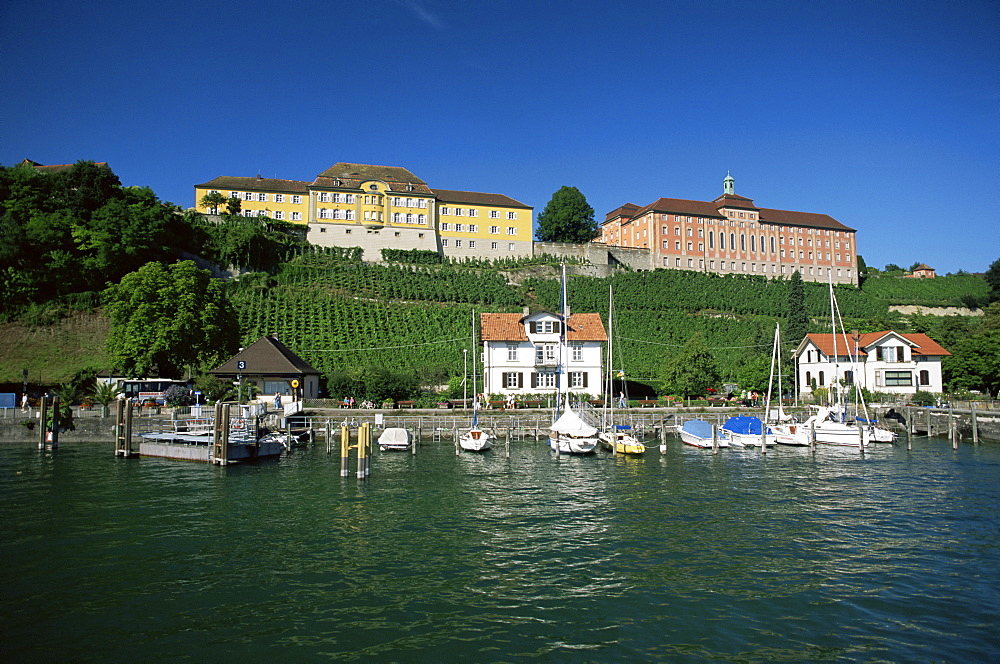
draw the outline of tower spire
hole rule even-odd
[[[734,187],[735,181],[727,169],[727,176],[724,180],[724,194],[735,195]]]

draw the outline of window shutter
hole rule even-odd
[[[583,385],[584,389],[588,387],[588,373],[590,372],[582,372]]]
[[[517,374],[517,387],[519,388],[523,388],[523,373],[519,372]]]
[[[529,330],[531,334],[536,334],[537,332],[537,322],[533,321],[532,320],[529,324]]]
[[[533,372],[532,372],[531,377],[531,381],[530,385],[532,389],[537,387],[537,373]]]

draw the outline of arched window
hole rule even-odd
[[[745,252],[746,250],[746,238],[745,234],[741,233],[740,238],[740,251]]]
[[[736,247],[735,235],[734,233],[730,233],[730,249],[735,251]]]
[[[919,384],[922,386],[926,386],[930,385],[929,374],[929,370],[921,370],[919,373]]]
[[[751,250],[752,252],[756,252],[756,241],[755,236],[750,235],[750,239],[751,245]]]
[[[721,250],[725,250],[726,248],[726,237],[724,232],[720,232],[719,235],[719,245]]]

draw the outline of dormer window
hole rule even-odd
[[[533,321],[529,323],[529,329],[531,334],[550,334],[559,332],[559,325],[558,321],[548,320],[542,320],[538,321]]]

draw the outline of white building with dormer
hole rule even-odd
[[[942,358],[951,354],[924,333],[904,334],[893,331],[883,331],[855,336],[826,334],[808,334],[794,352],[800,393],[811,393],[814,386],[829,388],[832,381],[840,379],[851,385],[857,380],[861,386],[871,391],[901,394],[912,394],[919,390],[934,393],[943,393]]]
[[[488,394],[519,395],[564,392],[593,395],[603,394],[602,351],[607,335],[600,316],[595,313],[573,314],[566,319],[564,340],[561,344],[563,320],[560,315],[546,311],[540,311],[532,314],[498,313],[484,313],[480,315],[480,337],[483,353],[484,391]]]

